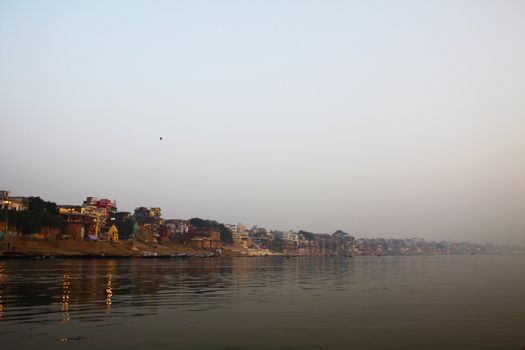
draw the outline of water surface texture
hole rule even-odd
[[[85,260],[0,261],[0,342],[2,348],[33,349],[278,349],[522,349],[525,345],[525,256],[415,256],[411,257],[304,258],[252,258]]]

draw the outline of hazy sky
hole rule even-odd
[[[303,229],[330,233],[339,228],[359,237],[410,237],[504,243],[525,243],[525,0],[436,1],[0,1],[0,186],[16,195],[36,195],[63,204],[79,203],[88,195],[117,199],[120,210],[132,211],[136,206],[160,206],[166,218],[203,217],[229,223],[255,224],[273,229]]]

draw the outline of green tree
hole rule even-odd
[[[315,238],[316,234],[314,233],[303,230],[300,230],[298,233],[304,237],[304,239],[311,241],[315,240]]]
[[[119,238],[122,239],[127,239],[133,236],[134,231],[135,221],[132,217],[123,214],[128,214],[130,213],[119,212],[115,214],[115,219],[114,223],[118,230]]]
[[[58,214],[58,208],[56,203],[45,201],[38,197],[28,197],[28,210],[24,211],[7,210],[7,216],[10,226],[13,225],[24,234],[39,233],[43,227],[63,228],[63,223]],[[4,218],[6,216],[5,209],[0,217]]]

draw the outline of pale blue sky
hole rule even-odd
[[[0,187],[19,195],[36,195],[65,204],[79,203],[88,195],[117,199],[120,209],[130,211],[139,205],[163,207],[164,217],[203,217],[229,223],[256,224],[274,229],[306,229],[327,233],[339,228],[358,236],[417,237],[440,239],[525,243],[525,1],[38,1],[0,1]]]

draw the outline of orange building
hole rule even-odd
[[[222,246],[220,238],[220,232],[218,229],[210,228],[198,228],[192,227],[190,230],[190,243],[194,248],[209,249],[220,249]]]

